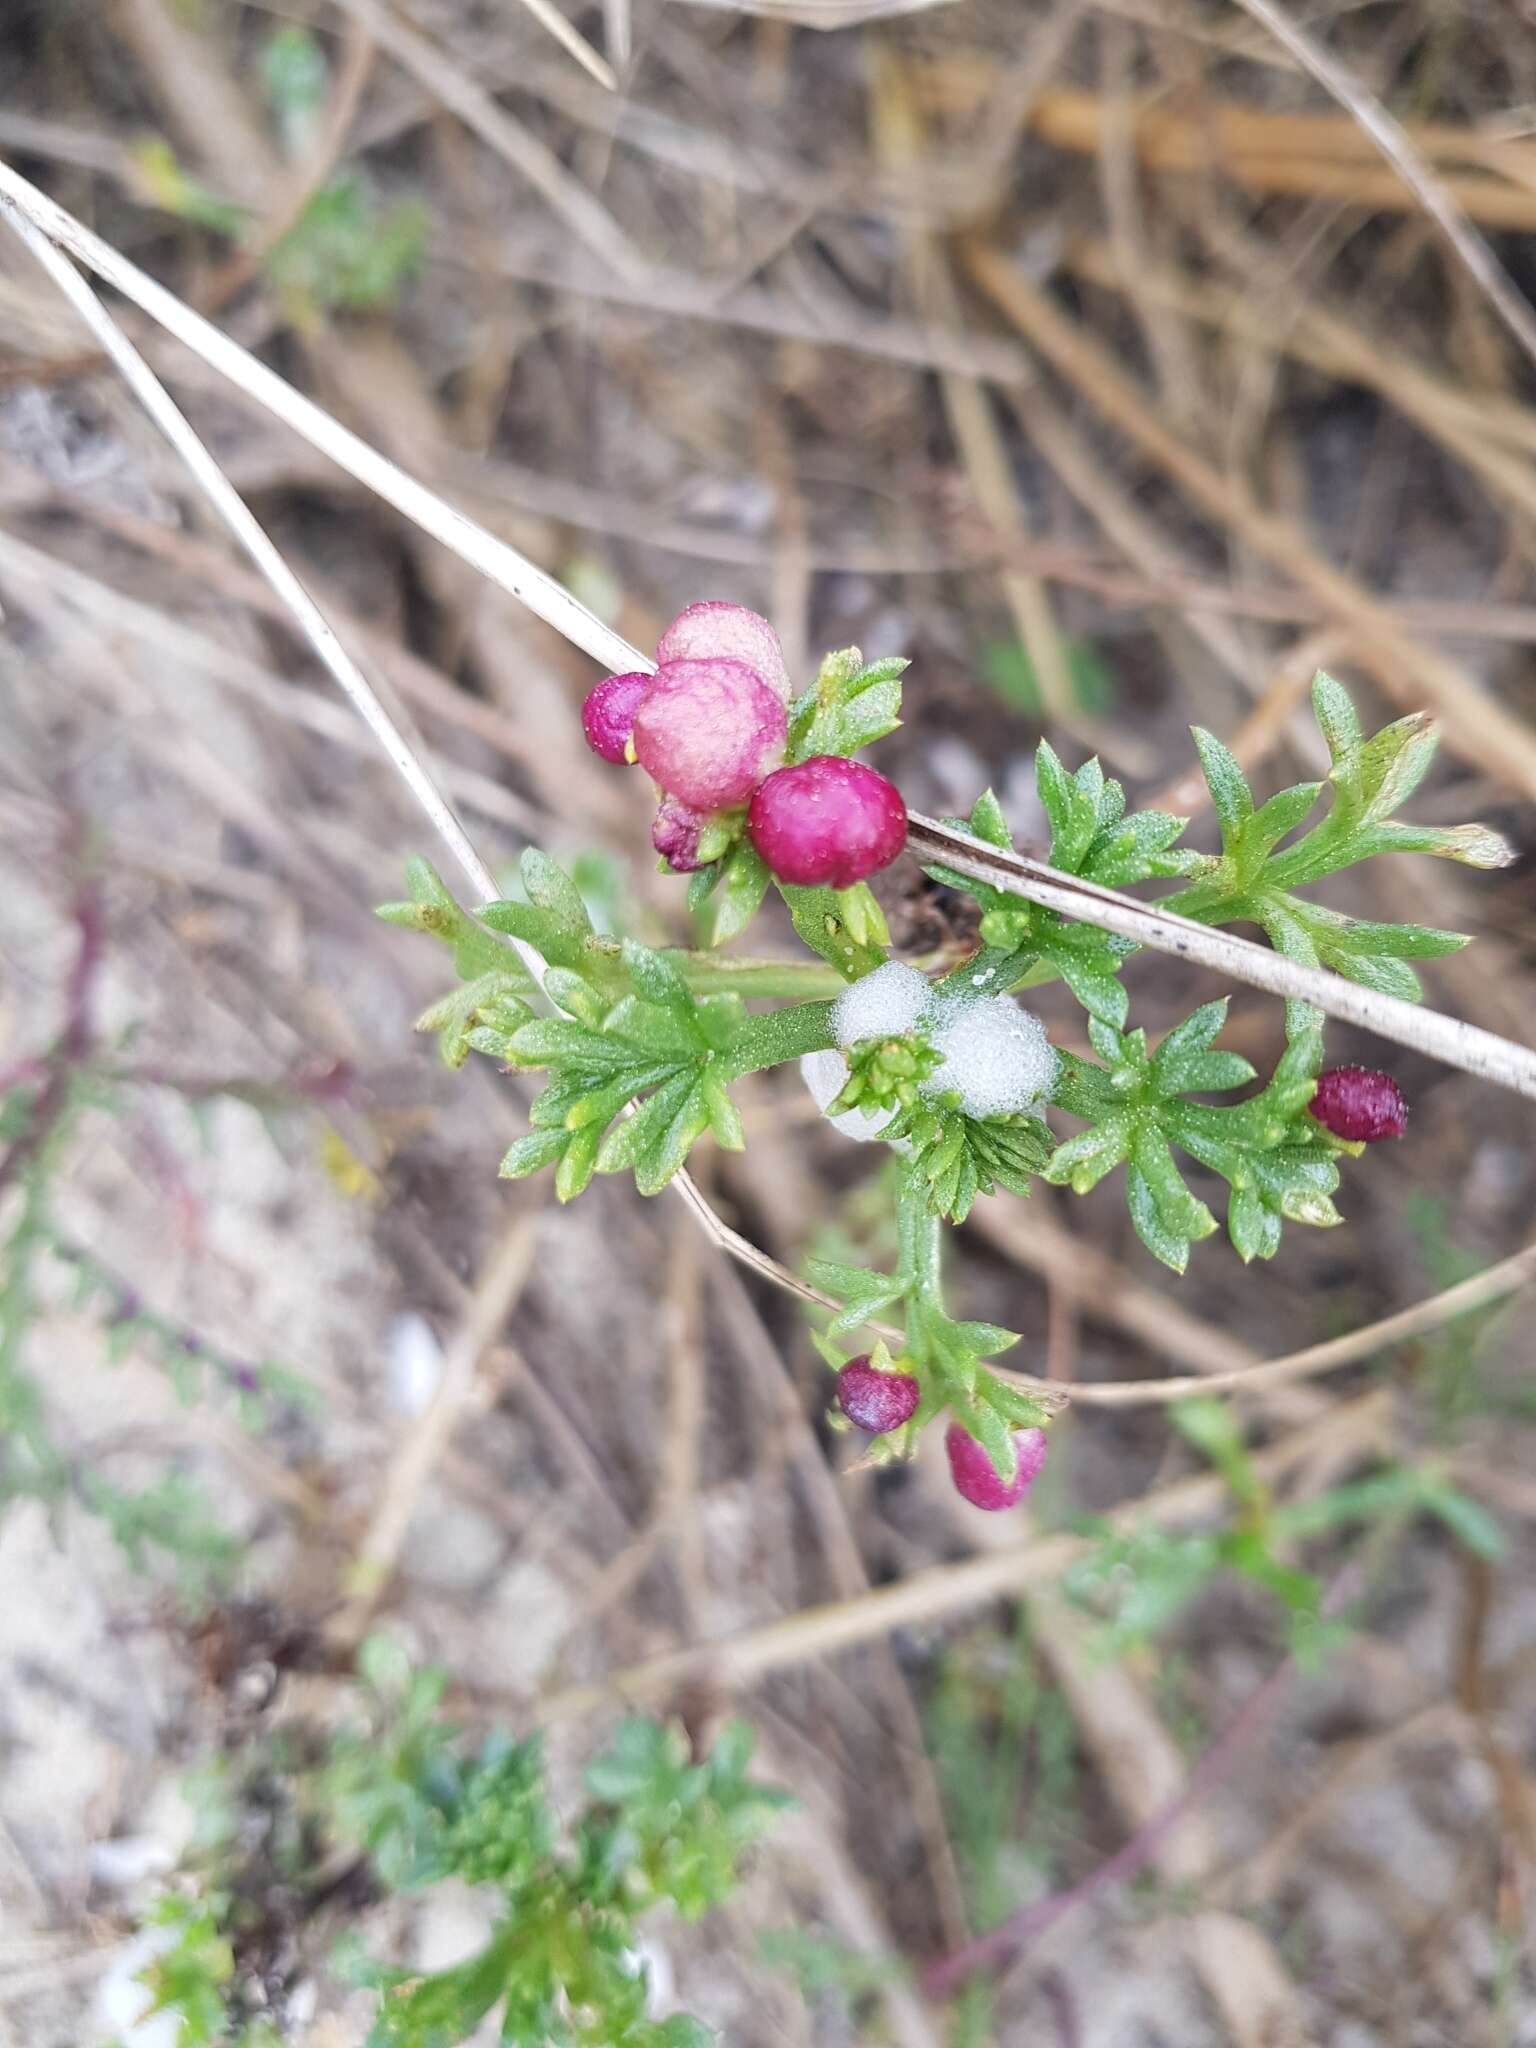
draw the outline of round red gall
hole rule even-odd
[[[1018,1467],[1012,1481],[1005,1483],[999,1476],[985,1447],[957,1423],[949,1424],[944,1441],[953,1483],[962,1497],[973,1506],[991,1512],[1011,1508],[1021,1500],[1041,1471],[1047,1457],[1047,1438],[1043,1429],[1020,1430],[1013,1435]]]
[[[692,872],[707,864],[699,858],[700,837],[709,815],[680,802],[671,796],[663,796],[653,821],[651,837],[653,847],[668,863],[674,872],[685,873]]]
[[[1310,1110],[1313,1117],[1338,1138],[1352,1142],[1372,1142],[1402,1136],[1407,1128],[1408,1102],[1390,1074],[1355,1066],[1326,1069],[1319,1075]]]
[[[636,757],[662,790],[698,810],[710,811],[742,802],[783,756],[787,733],[785,707],[757,672],[738,660],[720,659],[674,661],[660,668],[634,717],[633,741]]]
[[[583,732],[591,750],[605,760],[622,766],[629,760],[628,747],[636,713],[653,680],[650,674],[633,672],[609,676],[597,685],[584,700],[581,713]]]
[[[866,1355],[847,1362],[838,1372],[836,1382],[837,1400],[842,1413],[857,1427],[877,1436],[901,1427],[916,1413],[922,1393],[918,1379],[908,1372],[877,1369]]]
[[[711,600],[691,604],[668,626],[657,645],[658,666],[682,660],[726,658],[739,661],[754,670],[785,704],[791,691],[782,645],[769,622],[758,613],[730,602]]]
[[[908,821],[905,803],[892,783],[864,763],[833,756],[818,756],[768,775],[753,794],[748,814],[748,832],[755,849],[778,880],[794,885],[848,888],[891,864],[906,843]]]

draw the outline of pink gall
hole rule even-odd
[[[768,621],[756,612],[729,602],[710,600],[689,605],[667,628],[657,645],[658,666],[682,660],[726,658],[741,662],[755,671],[784,704],[792,694],[781,643]]]
[[[662,666],[637,709],[633,730],[634,754],[661,789],[697,810],[710,811],[742,802],[782,757],[788,731],[783,704],[756,672],[736,659],[679,660]]]
[[[628,748],[636,713],[653,680],[649,674],[632,672],[609,676],[592,690],[583,702],[581,716],[584,735],[591,750],[605,760],[620,765],[630,762]]]
[[[818,756],[768,775],[754,793],[748,815],[748,833],[757,852],[777,879],[794,885],[848,888],[889,865],[905,846],[908,821],[904,802],[892,783],[864,763],[835,756]]]
[[[710,816],[670,796],[663,796],[652,824],[651,839],[654,850],[663,857],[674,872],[688,873],[708,864],[699,858],[700,837]]]
[[[944,1440],[953,1482],[960,1495],[973,1506],[988,1511],[1000,1511],[1013,1507],[1021,1500],[1043,1468],[1047,1453],[1046,1433],[1038,1428],[1021,1430],[1013,1434],[1018,1467],[1011,1482],[1005,1483],[999,1476],[985,1447],[957,1423],[949,1424]]]

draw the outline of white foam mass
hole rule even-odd
[[[825,1049],[802,1056],[800,1063],[801,1077],[823,1114],[848,1080],[848,1065],[841,1052],[834,1049]],[[828,1117],[828,1121],[842,1134],[860,1143],[878,1138],[895,1114],[895,1110],[874,1110],[855,1108]]]
[[[1054,1086],[1059,1062],[1040,1019],[1004,995],[941,1007],[930,1026],[930,1044],[943,1056],[941,1064],[921,1086],[929,1095],[958,1094],[963,1112],[978,1118],[1039,1110]]]
[[[928,978],[916,969],[898,961],[890,961],[850,985],[833,1004],[832,1029],[839,1045],[846,1048],[871,1039],[902,1037],[914,1030],[930,1008],[933,993]]]

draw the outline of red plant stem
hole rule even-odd
[[[1294,1659],[1287,1658],[1258,1688],[1197,1762],[1181,1792],[1154,1815],[1117,1851],[1074,1887],[1021,1909],[998,1926],[924,1968],[921,1981],[925,1994],[938,2002],[948,1998],[976,1973],[998,1970],[1023,1949],[1106,1890],[1139,1875],[1196,1806],[1226,1777],[1294,1676]]]
[[[1182,1791],[1145,1822],[1122,1847],[1074,1887],[1023,1908],[995,1928],[925,1966],[919,1977],[925,1994],[936,2002],[950,1997],[976,1973],[999,1970],[1031,1942],[1039,1940],[1058,1923],[1108,1889],[1139,1874],[1192,1811],[1230,1772],[1245,1746],[1254,1739],[1296,1674],[1295,1658],[1288,1656],[1252,1695],[1196,1763]],[[1336,1615],[1353,1598],[1362,1574],[1357,1562],[1346,1565],[1329,1587],[1318,1607],[1323,1618]]]
[[[78,1063],[89,1051],[91,1039],[91,990],[105,946],[106,929],[100,882],[94,877],[87,877],[80,885],[75,902],[75,919],[79,941],[76,957],[66,988],[66,1020],[58,1055],[67,1062]]]

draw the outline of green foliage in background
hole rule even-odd
[[[312,326],[329,312],[386,312],[425,262],[432,220],[425,202],[415,195],[386,202],[360,170],[343,168],[327,179],[306,201],[297,217],[262,255],[261,267],[289,321],[299,327]],[[290,163],[301,167],[320,143],[331,89],[329,66],[321,43],[308,29],[293,23],[275,30],[262,49],[256,71],[280,151]],[[239,246],[262,223],[216,193],[180,162],[167,139],[152,135],[134,147],[133,165],[144,201]]]
[[[743,1859],[789,1801],[749,1775],[754,1737],[743,1723],[726,1724],[707,1758],[694,1763],[679,1729],[644,1719],[625,1720],[585,1773],[586,1803],[567,1822],[551,1804],[539,1741],[494,1734],[473,1748],[440,1712],[446,1673],[412,1669],[397,1644],[373,1637],[360,1653],[361,1714],[302,1760],[281,1737],[259,1737],[241,1770],[280,1786],[282,1799],[303,1816],[284,1873],[300,1920],[322,1911],[339,1855],[356,1854],[379,1895],[424,1893],[450,1880],[477,1888],[487,1896],[489,1932],[473,1955],[445,1969],[423,1973],[352,1956],[348,1973],[377,1992],[368,2048],[447,2048],[469,2040],[492,2015],[500,2042],[519,2048],[707,2048],[708,2030],[684,2014],[653,2018],[647,1975],[637,1947],[641,1922],[665,1905],[693,1921],[722,1904],[736,1888]],[[177,1939],[144,1973],[155,2010],[179,2015],[184,2048],[260,2048],[266,2022],[249,2011],[255,1930],[241,1908],[254,1894],[241,1869],[242,1833],[235,1801],[202,1840],[199,1862],[152,1916]]]
[[[1222,1477],[1236,1513],[1226,1528],[1185,1532],[1148,1527],[1121,1532],[1100,1523],[1093,1549],[1068,1570],[1066,1592],[1091,1610],[1107,1615],[1101,1642],[1106,1654],[1120,1655],[1151,1640],[1225,1574],[1235,1574],[1270,1597],[1279,1608],[1292,1652],[1310,1665],[1349,1631],[1343,1621],[1324,1612],[1322,1580],[1295,1560],[1300,1547],[1311,1540],[1345,1530],[1380,1538],[1427,1514],[1477,1557],[1496,1559],[1503,1548],[1496,1522],[1458,1487],[1435,1460],[1396,1465],[1293,1504],[1276,1503],[1256,1467],[1240,1424],[1227,1404],[1204,1396],[1173,1405],[1170,1415],[1185,1437]]]

